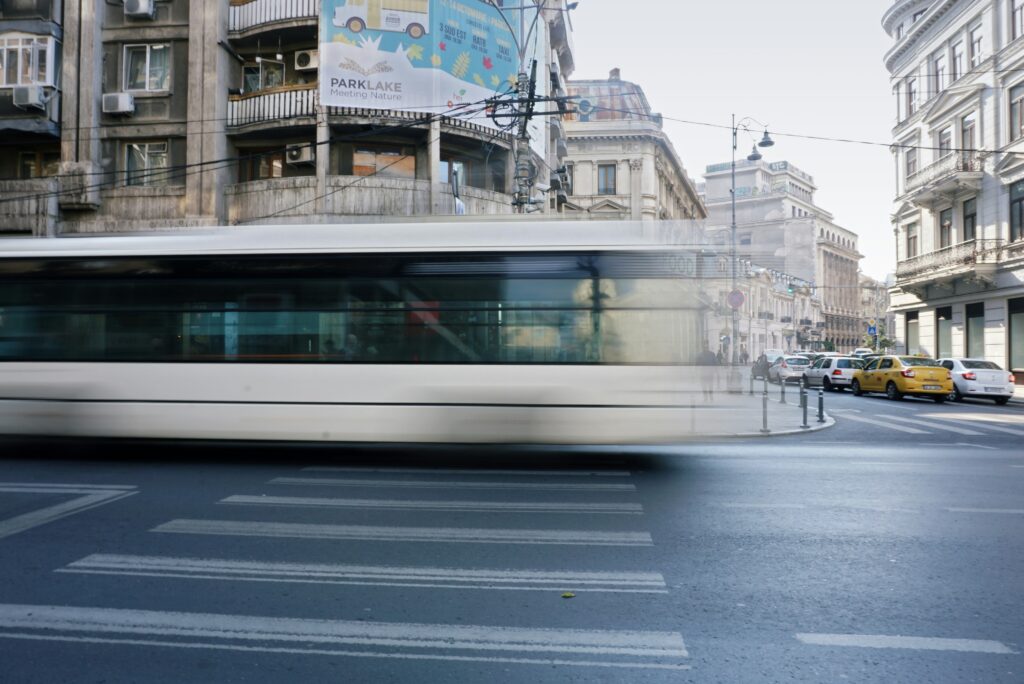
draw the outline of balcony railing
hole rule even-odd
[[[915,278],[925,274],[939,276],[973,271],[978,263],[995,263],[1002,241],[998,239],[977,239],[951,246],[901,261],[897,267],[897,278],[901,280]]]
[[[979,172],[983,170],[982,161],[977,154],[965,153],[961,154],[951,153],[934,163],[921,169],[906,179],[906,192],[910,193],[920,189],[934,182],[943,180],[960,173],[973,172]]]
[[[320,0],[232,0],[229,10],[229,31],[237,33],[246,31],[264,25],[300,20],[317,20],[320,10]]]
[[[318,100],[318,86],[314,85],[288,86],[240,96],[231,96],[228,103],[228,127],[236,127],[262,123],[269,123],[304,117],[315,117]]]

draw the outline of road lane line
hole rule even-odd
[[[934,464],[925,462],[912,462],[880,461],[850,461],[849,464],[853,465],[884,466],[908,466],[912,467],[923,466],[928,467]]]
[[[398,623],[312,619],[63,606],[0,604],[0,638],[110,639],[114,643],[160,644],[175,647],[237,648],[290,648],[304,653],[311,648],[330,655],[371,655],[377,657],[427,657],[444,660],[468,657],[497,662],[516,662],[516,656],[534,656],[523,659],[549,665],[548,654],[567,665],[584,664],[615,667],[679,665],[676,661],[690,657],[679,632],[523,628],[499,626]],[[605,657],[608,661],[576,660],[572,657]],[[353,646],[362,648],[358,651],[347,650]],[[259,641],[259,647],[247,645]]]
[[[583,530],[506,529],[413,527],[398,527],[237,521],[221,520],[176,519],[152,528],[152,532],[303,539],[349,539],[390,542],[469,543],[512,544],[623,546],[654,546],[649,532],[598,532]]]
[[[729,502],[725,503],[719,503],[715,505],[726,508],[741,509],[769,510],[770,509],[804,509],[808,507],[804,504],[782,503],[738,503]]]
[[[519,476],[556,477],[629,477],[633,474],[629,471],[597,470],[538,470],[492,469],[438,468],[372,468],[350,467],[312,466],[303,468],[302,471],[313,472],[366,473],[452,475],[479,476]]]
[[[660,573],[639,572],[554,571],[519,569],[444,568],[413,566],[375,566],[336,564],[313,564],[111,554],[93,554],[54,571],[73,573],[275,582],[472,589],[550,591],[554,589],[597,592],[632,593],[668,593],[664,578]]]
[[[313,497],[257,496],[235,495],[221,500],[219,504],[234,505],[332,508],[449,511],[516,513],[614,514],[639,515],[643,514],[642,504],[632,503],[505,502],[501,501],[421,500],[357,499]]]
[[[875,416],[884,419],[909,423],[915,425],[943,430],[963,435],[976,436],[984,436],[985,433],[956,426],[947,425],[943,423],[925,421],[918,418],[905,418],[893,416]]]
[[[956,443],[957,446],[961,446],[980,449],[987,450],[994,450],[998,451],[1000,448],[986,445],[967,443]]]
[[[961,508],[952,507],[945,509],[950,512],[963,513],[986,514],[1024,515],[1024,509],[1002,509],[980,508]]]
[[[888,429],[890,429],[910,434],[930,434],[925,431],[907,427],[882,423],[873,418],[867,418],[859,416],[855,416],[850,414],[845,414],[840,416],[840,420],[850,420]],[[884,416],[876,416],[876,418],[884,418]]]
[[[799,641],[810,645],[888,649],[898,649],[963,652],[997,654],[1017,654],[1002,642],[987,640],[903,636],[843,634],[827,634],[797,633],[796,637]]]
[[[636,487],[632,484],[515,482],[442,481],[424,480],[378,480],[351,478],[313,478],[279,477],[271,480],[267,484],[276,485],[354,487],[396,488],[453,489],[476,489],[495,490],[499,489],[522,490],[576,491],[621,492],[636,492]]]
[[[983,424],[979,424],[979,421],[958,417],[955,418],[951,417],[946,419],[949,420],[969,424],[979,429],[986,430],[1019,436],[1024,436],[1024,430],[1016,429],[993,425],[987,422]]]
[[[0,521],[0,539],[70,516],[131,496],[137,493],[134,487],[127,489],[122,484],[109,488],[93,485],[38,484],[28,483],[0,483],[0,492],[62,495],[81,494],[76,498]]]

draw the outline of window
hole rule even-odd
[[[965,74],[965,59],[964,46],[963,42],[957,42],[952,45],[951,50],[950,73],[951,81],[956,81]]]
[[[0,38],[0,87],[12,87],[20,85],[54,85],[54,80],[52,71],[54,43],[53,38],[30,36],[22,34]]]
[[[40,152],[32,151],[19,153],[18,179],[30,179],[57,175],[60,161],[60,153],[56,151],[52,152]]]
[[[937,144],[939,157],[941,158],[951,153],[952,149],[952,129],[948,127],[939,132],[937,139]]]
[[[975,148],[976,140],[976,119],[974,113],[961,118],[961,141],[962,157],[969,158]]]
[[[1010,368],[1015,370],[1024,368],[1024,298],[1009,299],[1008,305],[1009,321],[1009,362]]]
[[[1012,184],[1010,188],[1010,240],[1015,241],[1020,240],[1024,235],[1024,181],[1019,181]]]
[[[905,162],[906,176],[908,179],[913,176],[918,172],[918,150],[914,147],[905,150]]]
[[[284,176],[285,164],[285,152],[279,149],[263,150],[246,149],[240,152],[239,182],[246,182],[265,179],[280,178]]]
[[[906,111],[907,117],[913,116],[917,109],[917,78],[909,78],[906,83]]]
[[[884,358],[886,359],[882,359],[879,365],[879,370],[884,370],[893,368],[893,360],[888,358]]]
[[[966,200],[963,204],[963,242],[976,240],[977,203],[976,197]]]
[[[944,52],[940,52],[933,57],[931,66],[932,70],[932,92],[935,96],[942,91],[947,85],[947,58]]]
[[[912,223],[907,225],[906,230],[906,258],[912,258],[918,255],[918,223]]]
[[[414,179],[416,175],[416,161],[414,149],[405,147],[375,146],[357,146],[354,152],[352,174],[356,176],[382,176]]]
[[[947,357],[952,356],[952,340],[953,322],[952,307],[942,307],[936,309],[937,333],[937,357]]]
[[[918,312],[910,312],[906,314],[906,353],[913,355],[920,353],[919,316]]]
[[[901,22],[896,28],[896,36],[897,40],[901,39],[903,37],[904,33],[904,26]]]
[[[124,88],[128,91],[155,92],[168,91],[170,87],[170,49],[168,44],[154,44],[150,45],[127,45],[124,49]]]
[[[168,144],[164,142],[145,142],[143,143],[130,143],[126,145],[125,162],[125,173],[126,184],[135,186],[158,185],[163,185],[167,183],[168,175],[165,170],[168,166]]]
[[[949,208],[940,212],[939,219],[939,249],[949,247],[952,243],[952,225],[953,209]]]
[[[243,92],[247,93],[282,86],[285,82],[285,68],[282,62],[264,59],[260,59],[258,63],[244,65],[243,70]]]
[[[912,23],[916,23],[927,11],[928,10],[921,10],[917,12],[915,12],[912,16]]]
[[[600,164],[598,167],[598,194],[605,195],[612,195],[616,194],[616,164]]]
[[[980,26],[971,30],[969,35],[970,41],[970,59],[972,68],[979,66],[982,60],[982,50],[983,46],[982,39],[982,30]]]
[[[978,358],[984,357],[985,353],[984,344],[985,316],[985,307],[984,303],[974,303],[966,305],[966,356]]]
[[[1016,39],[1024,35],[1024,0],[1012,0],[1011,21],[1012,38]]]
[[[1024,136],[1024,83],[1011,88],[1009,92],[1010,106],[1010,129],[1009,134],[1010,140],[1016,140]]]
[[[575,186],[575,169],[574,165],[570,163],[565,165],[566,171],[566,179],[567,183],[566,194],[570,196],[574,194]]]

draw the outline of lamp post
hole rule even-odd
[[[738,131],[740,127],[745,127],[748,121],[762,126],[765,130],[762,140],[754,146],[747,160],[753,162],[761,160],[762,156],[758,151],[758,147],[766,148],[774,145],[774,141],[770,137],[766,125],[762,124],[751,117],[746,117],[737,123],[735,113],[732,118],[731,205],[731,291],[736,293],[738,284],[737,263],[736,185],[736,152],[738,148]],[[738,368],[738,308],[732,307],[730,355],[729,392],[735,392],[741,391]]]

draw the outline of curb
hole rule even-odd
[[[806,429],[799,427],[795,428],[771,429],[769,433],[764,434],[759,431],[755,432],[734,433],[714,435],[709,435],[709,437],[716,438],[763,438],[780,437],[809,434],[822,431],[836,425],[836,420],[825,412],[825,423],[817,423],[815,418],[813,423]]]

